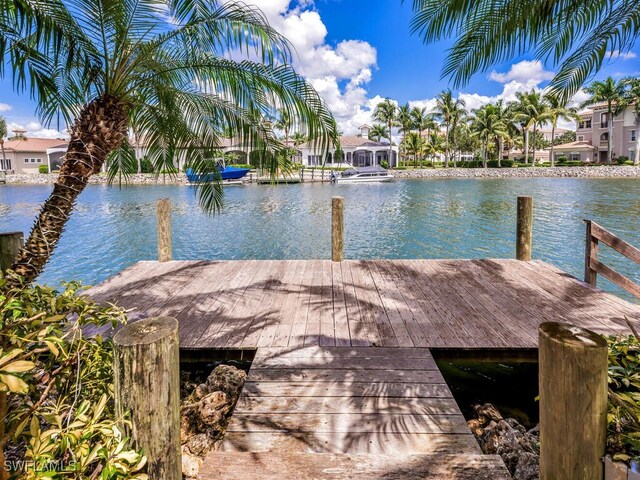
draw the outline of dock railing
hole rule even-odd
[[[600,274],[620,287],[637,297],[640,298],[640,286],[625,276],[617,272],[610,267],[606,265],[598,259],[599,247],[600,242],[637,264],[640,265],[640,249],[621,239],[598,224],[590,220],[585,219],[586,227],[585,260],[585,266],[584,281],[591,285],[596,286],[597,282],[597,275]]]

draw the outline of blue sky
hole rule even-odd
[[[294,65],[319,91],[335,114],[341,128],[346,133],[355,133],[359,125],[370,122],[371,110],[384,96],[413,105],[431,107],[435,96],[449,85],[439,76],[451,40],[425,46],[417,36],[410,34],[411,0],[327,0],[244,0],[261,8],[271,23],[291,41],[297,52]],[[511,99],[517,91],[544,87],[553,74],[553,67],[533,61],[532,57],[522,56],[504,64],[497,65],[488,72],[476,75],[468,85],[455,93],[462,96],[471,109],[498,98]],[[32,136],[59,136],[55,124],[48,130],[38,123],[33,102],[29,99],[28,94],[18,95],[12,92],[10,81],[3,78],[0,82],[0,114],[4,115],[11,127],[26,127]],[[640,43],[628,55],[610,60],[598,75],[598,79],[610,75],[618,77],[633,74],[640,75]]]

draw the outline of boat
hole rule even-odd
[[[379,166],[373,166],[371,167],[356,167],[350,168],[342,172],[340,175],[334,176],[335,183],[360,183],[383,182],[387,182],[392,181],[394,177],[385,169]]]
[[[240,180],[250,172],[250,169],[246,168],[241,168],[229,166],[221,166],[219,172],[221,179],[226,182],[231,183]],[[195,173],[190,167],[185,171],[189,183],[202,183],[214,181],[216,177],[215,173],[207,173],[201,174]]]

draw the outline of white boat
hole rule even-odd
[[[337,183],[360,183],[383,182],[387,182],[392,181],[394,177],[385,169],[379,166],[375,166],[371,167],[356,167],[345,170],[339,175],[334,178]]]

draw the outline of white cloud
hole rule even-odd
[[[44,128],[38,121],[33,121],[26,124],[24,124],[13,122],[8,122],[7,125],[10,137],[14,130],[27,130],[26,136],[34,138],[47,138],[51,139],[64,138],[68,138],[68,134],[59,131],[55,129]]]
[[[636,58],[637,54],[633,52],[629,51],[630,52],[622,52],[618,50],[613,50],[615,51],[608,51],[606,52],[606,56],[611,57],[609,58],[613,60],[620,59],[624,61]]]
[[[512,65],[509,71],[504,73],[493,71],[488,76],[489,79],[500,83],[506,83],[510,82],[523,83],[535,82],[538,84],[544,81],[550,80],[554,77],[554,73],[546,70],[541,62],[537,60],[533,61],[527,61],[525,60]]]
[[[8,104],[4,103],[0,103],[0,112],[10,111],[12,108],[12,106]]]

